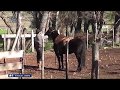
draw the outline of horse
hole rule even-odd
[[[53,42],[53,48],[57,57],[59,66],[59,68],[57,69],[62,70],[64,69],[63,60],[63,54],[66,54],[67,49],[66,45],[66,41],[68,41],[69,49],[69,54],[70,54],[74,53],[77,59],[78,63],[77,70],[75,71],[81,71],[82,69],[85,65],[85,61],[86,57],[85,59],[86,45],[85,40],[84,40],[79,37],[80,38],[74,37],[76,38],[70,38],[58,33],[58,32],[59,31],[55,30],[49,28],[45,34],[46,36],[47,34],[48,38],[51,38]]]

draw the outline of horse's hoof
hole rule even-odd
[[[77,72],[81,72],[82,69],[81,68],[77,68],[76,72],[77,70]]]
[[[63,68],[58,68],[59,71],[63,71],[65,69]]]
[[[60,71],[61,69],[59,66],[58,70]]]
[[[61,71],[64,71],[65,69],[66,68],[61,68]]]

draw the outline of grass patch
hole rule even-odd
[[[45,43],[45,46],[44,51],[51,50],[53,48],[53,44],[52,40],[47,40],[49,41]],[[32,53],[32,49],[30,47],[29,49],[24,52],[28,53]]]
[[[24,51],[27,53],[32,53],[32,49],[30,48],[27,50]]]
[[[7,32],[7,30],[3,29],[0,28],[0,36],[2,34],[6,34]]]
[[[49,41],[45,43],[45,51],[49,50],[53,48],[53,45],[52,40],[47,40]]]

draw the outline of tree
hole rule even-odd
[[[92,67],[91,74],[91,78],[92,80],[95,76],[96,79],[99,79],[99,47],[100,37],[97,36],[99,36],[98,29],[98,25],[97,21],[99,17],[97,16],[100,16],[96,14],[101,14],[96,11],[94,11],[94,16],[93,16],[95,20],[95,24],[94,22],[95,27],[94,40],[92,44]]]
[[[120,34],[119,36],[120,24],[120,11],[116,11],[115,13],[115,17],[114,28],[114,39],[115,43],[119,43],[120,40],[119,39]]]
[[[77,11],[77,24],[75,28],[75,33],[80,33],[82,24],[82,11]]]
[[[37,63],[38,63],[39,69],[41,69],[42,66],[42,72],[41,73],[42,76],[41,76],[42,79],[44,79],[44,33],[45,33],[45,29],[46,29],[47,23],[48,22],[48,17],[49,17],[49,11],[44,11],[42,15],[43,15],[41,20],[41,23],[39,23],[40,25],[38,25],[38,22],[36,23],[37,25],[36,26],[37,26],[37,33],[36,33],[36,37],[35,37],[36,39],[35,39],[35,48],[37,52],[37,57],[39,57],[39,58],[37,58]],[[39,26],[39,27],[38,27]]]

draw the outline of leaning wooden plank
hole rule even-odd
[[[24,52],[23,54],[24,51],[23,50],[18,50],[20,51],[10,51],[0,52],[0,59],[5,58],[18,58],[23,57]]]
[[[0,71],[13,70],[22,69],[22,62],[16,62],[14,63],[10,63],[0,64]]]
[[[19,79],[19,77],[8,77],[8,74],[4,74],[6,75],[0,75],[0,79]]]
[[[16,36],[16,34],[2,34],[2,38],[6,37],[7,38],[15,38]],[[31,38],[31,34],[24,34],[26,35],[22,34],[21,34],[20,38],[21,37]],[[35,35],[37,34],[33,34],[33,37],[37,36]]]
[[[15,38],[16,36],[16,34],[3,34],[1,35],[3,39],[4,37],[7,38]],[[21,35],[20,37],[25,38],[23,37],[27,38],[31,38],[32,35],[30,34],[24,34],[26,35],[22,34]],[[48,38],[48,36],[44,36],[44,39]],[[37,36],[35,35],[37,34],[33,34],[33,37]]]

